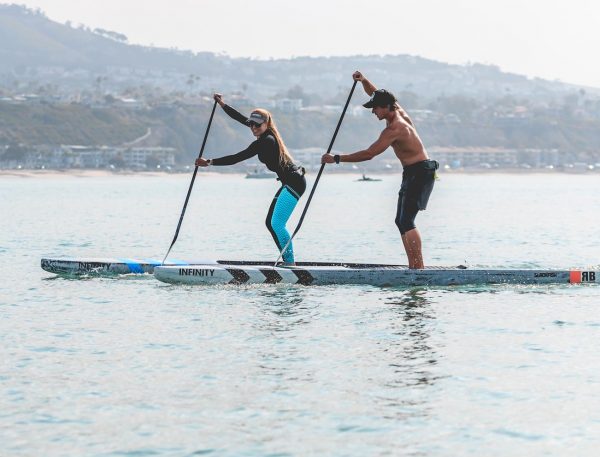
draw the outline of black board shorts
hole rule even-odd
[[[434,160],[425,160],[408,166],[404,168],[402,183],[399,193],[396,218],[396,224],[402,234],[410,230],[415,228],[414,221],[418,211],[426,209],[434,184],[436,171],[439,167],[439,163]]]

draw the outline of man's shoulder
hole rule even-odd
[[[409,134],[412,128],[413,127],[404,120],[400,118],[401,119],[395,119],[388,124],[384,130],[384,133],[396,137],[402,137]]]

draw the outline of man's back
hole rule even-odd
[[[386,130],[388,130],[394,139],[391,145],[396,155],[404,167],[411,165],[429,158],[421,140],[412,122],[404,110],[400,108],[391,113],[390,118],[386,119],[387,123]]]

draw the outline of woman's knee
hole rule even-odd
[[[268,229],[274,231],[275,233],[279,233],[282,231],[286,230],[286,228],[285,221],[280,218],[274,217],[269,217],[265,222]]]

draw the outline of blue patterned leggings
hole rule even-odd
[[[292,188],[284,184],[275,195],[266,218],[266,225],[280,251],[283,249],[290,239],[290,235],[286,227],[286,224],[290,217],[298,202],[300,197]],[[294,262],[294,256],[292,243],[290,243],[282,256],[284,262]]]

